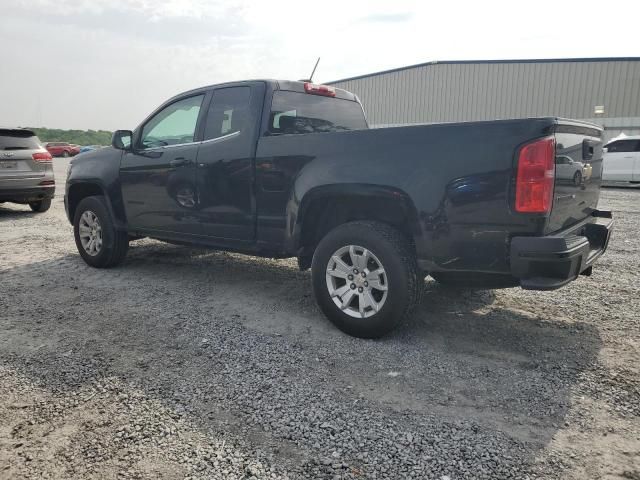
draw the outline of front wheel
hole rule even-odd
[[[582,181],[582,173],[579,171],[577,171],[574,175],[573,179],[574,185],[579,186],[581,185]]]
[[[65,151],[62,152],[62,157],[67,158],[70,156],[69,152],[65,150]]]
[[[83,199],[76,209],[74,216],[74,236],[77,249],[86,263],[96,268],[106,268],[114,266],[122,262],[126,256],[129,241],[127,232],[116,229],[103,196],[91,196]]]
[[[313,256],[312,269],[312,278],[314,293],[320,309],[338,328],[350,335],[362,338],[378,338],[388,333],[409,313],[419,300],[422,285],[419,281],[419,271],[414,254],[406,238],[396,229],[388,225],[371,221],[357,221],[341,225],[332,230],[321,240]]]
[[[42,213],[48,211],[51,205],[51,199],[45,199],[40,201],[34,202],[30,202],[29,205],[31,209],[33,212]]]

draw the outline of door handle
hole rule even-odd
[[[170,167],[175,167],[186,166],[192,163],[190,159],[185,159],[184,157],[180,157],[174,159],[169,162]]]

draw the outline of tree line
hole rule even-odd
[[[50,142],[65,142],[80,145],[111,145],[111,140],[112,132],[103,130],[69,130],[42,128],[28,128],[34,131],[39,138],[43,143]]]

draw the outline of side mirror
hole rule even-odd
[[[114,148],[122,150],[130,150],[132,145],[132,141],[133,135],[132,131],[128,130],[116,130],[112,136],[111,144]]]

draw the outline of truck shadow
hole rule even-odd
[[[58,395],[76,391],[110,375],[175,409],[183,410],[203,431],[228,430],[256,418],[269,423],[277,413],[252,399],[265,395],[285,403],[294,417],[314,408],[324,416],[324,398],[349,410],[356,402],[364,415],[401,422],[409,415],[427,431],[447,421],[503,433],[509,440],[525,446],[526,458],[530,460],[552,439],[571,404],[571,393],[583,373],[595,363],[602,342],[595,328],[583,322],[546,317],[544,312],[525,312],[509,308],[493,291],[460,291],[443,288],[431,281],[425,283],[425,300],[414,317],[389,337],[375,342],[355,339],[338,332],[319,312],[312,297],[308,272],[297,272],[294,262],[248,258],[241,255],[170,246],[145,240],[134,243],[124,267],[108,270],[89,269],[75,254],[0,271],[3,295],[0,299],[0,311],[4,311],[0,341],[0,362]],[[259,420],[252,438],[256,443],[291,440],[291,449],[314,451],[306,438],[274,426],[264,433]],[[321,433],[320,422],[307,425]]]

